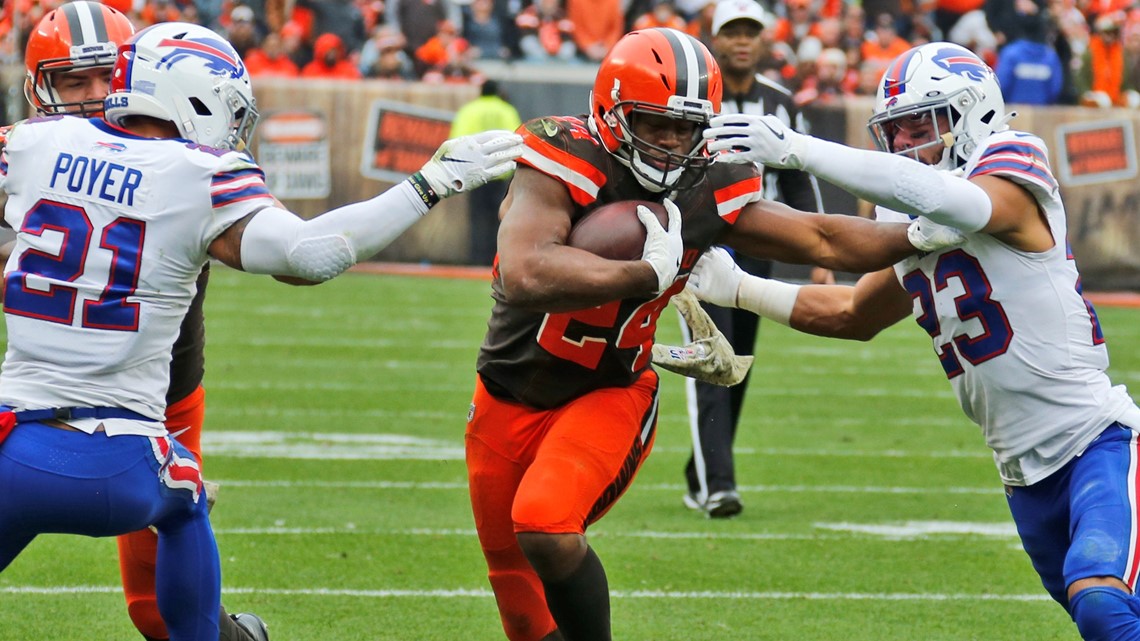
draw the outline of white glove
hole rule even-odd
[[[515,169],[514,159],[520,156],[524,148],[521,136],[506,130],[490,130],[479,133],[447,140],[441,145],[433,156],[420,170],[420,174],[439,198],[444,198],[476,188]]]
[[[683,252],[683,243],[681,235],[681,216],[679,210],[671,200],[667,198],[662,202],[668,214],[668,229],[663,228],[654,213],[644,206],[638,206],[637,211],[638,218],[648,231],[643,248],[642,259],[652,266],[658,278],[658,294],[664,292],[674,281],[680,268],[680,263]]]
[[[697,262],[689,277],[686,288],[694,293],[699,299],[718,306],[730,308],[736,307],[739,286],[745,274],[726,250],[720,247],[713,247],[704,253]]]
[[[739,356],[735,354],[730,344],[703,309],[694,295],[687,290],[682,290],[671,301],[688,325],[694,340],[682,347],[654,344],[652,351],[652,362],[664,369],[698,380],[717,385],[730,386],[740,383],[748,373],[753,360],[753,356]]]
[[[925,217],[919,217],[909,224],[907,232],[908,239],[915,248],[923,252],[932,252],[949,247],[960,245],[966,240],[965,234],[956,228],[936,223]]]
[[[725,152],[716,157],[722,161],[738,163],[760,163],[774,168],[787,169],[803,169],[810,137],[792,130],[776,117],[771,115],[762,116],[739,114],[717,116],[711,119],[709,128],[703,132],[709,153]]]

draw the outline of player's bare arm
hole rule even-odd
[[[1023,187],[1005,178],[994,176],[978,176],[968,181],[983,190],[992,202],[992,211],[990,219],[981,231],[991,235],[1013,248],[1029,252],[1038,252],[1045,251],[1053,247],[1054,239],[1043,212],[1032,195]]]
[[[581,309],[624,298],[655,295],[658,285],[658,278],[653,268],[645,261],[614,261],[565,245],[570,232],[573,204],[567,189],[553,178],[527,167],[520,167],[514,175],[499,233],[499,272],[509,304],[551,312]]]
[[[865,272],[884,268],[918,251],[908,238],[906,223],[878,223],[852,216],[838,216],[803,212],[774,201],[763,200],[748,205],[741,213],[736,223],[728,229],[723,239],[724,243],[748,255],[768,257],[784,262],[815,265],[844,271]]]
[[[899,284],[892,267],[864,275],[855,286],[825,285],[798,285],[752,275],[744,272],[723,248],[713,248],[704,254],[696,265],[686,287],[702,300],[716,305],[743,309],[807,333],[830,337],[868,341],[884,329],[913,313],[913,299]]]
[[[789,326],[802,332],[828,337],[868,341],[884,329],[912,315],[913,309],[912,298],[900,285],[892,267],[863,275],[855,286],[835,285],[806,285],[799,289],[789,320]]]

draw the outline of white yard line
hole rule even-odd
[[[737,489],[744,493],[822,493],[845,494],[940,495],[948,494],[989,496],[1001,493],[1001,487],[913,487],[879,486],[817,485],[741,485]],[[431,489],[442,490],[467,490],[467,482],[367,481],[323,481],[263,480],[231,480],[223,478],[212,479],[224,487],[279,488],[289,489],[298,488],[385,490]],[[635,486],[641,490],[683,492],[687,488],[681,484],[654,484],[646,483]]]
[[[208,456],[229,456],[249,458],[342,459],[378,459],[464,460],[462,441],[458,438],[452,440],[434,439],[391,433],[284,432],[278,431],[225,431],[209,428],[203,431],[202,444]],[[953,450],[943,451],[873,450],[794,448],[743,448],[733,450],[740,456],[755,455],[777,457],[835,457],[947,459],[964,458],[991,458],[990,454],[982,448],[968,451]],[[228,410],[210,410],[216,415],[243,415],[306,417],[351,416],[386,420],[399,419],[432,420],[461,420],[458,412],[364,410],[349,412],[330,412],[323,410],[294,410],[250,408],[233,408]],[[658,452],[688,453],[688,447],[655,447]]]
[[[861,601],[917,601],[1052,602],[1047,594],[977,594],[955,593],[877,593],[742,591],[703,591],[611,590],[610,597],[620,599],[687,600],[702,599],[756,601],[772,600]],[[493,598],[492,592],[487,589],[438,589],[420,590],[398,589],[358,590],[325,588],[286,589],[226,587],[222,589],[226,595],[243,594],[286,596],[377,598],[423,598],[442,599],[465,598]],[[121,586],[81,586],[0,586],[0,594],[17,595],[26,594],[33,595],[100,594],[121,593]]]
[[[814,523],[813,527],[822,531],[801,533],[701,531],[681,532],[651,531],[613,531],[602,529],[591,530],[591,537],[596,539],[619,538],[662,540],[783,541],[813,541],[858,539],[896,541],[966,538],[1016,539],[1017,535],[1013,523],[994,523],[935,521],[908,521],[895,523]],[[215,533],[221,535],[267,536],[347,535],[475,538],[476,530],[467,528],[364,529],[350,524],[342,527],[289,527],[285,525],[255,528],[216,528]]]

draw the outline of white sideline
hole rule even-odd
[[[796,592],[708,591],[610,590],[611,598],[629,599],[687,600],[692,599],[741,600],[806,600],[829,601],[851,600],[866,601],[926,601],[1053,602],[1047,594],[975,594],[953,593],[844,593]],[[248,594],[284,596],[322,596],[372,598],[494,598],[489,589],[381,590],[356,590],[321,588],[298,589],[246,588],[224,587],[224,594]],[[51,595],[91,593],[121,593],[121,586],[59,586],[55,587],[23,586],[0,586],[0,594],[22,594]]]

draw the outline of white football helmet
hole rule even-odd
[[[259,116],[252,91],[249,75],[239,55],[225,39],[206,27],[187,23],[168,22],[156,24],[137,33],[122,46],[112,74],[111,91],[105,102],[105,118],[118,126],[127,116],[140,115],[174,122],[183,138],[208,147],[241,150],[248,146]]]
[[[945,144],[942,160],[937,166],[944,169],[954,169],[964,165],[978,143],[991,134],[1006,129],[1008,120],[1015,114],[1006,115],[1002,93],[994,71],[976,55],[964,47],[946,42],[934,42],[915,47],[895,59],[888,67],[877,88],[875,108],[868,127],[880,150],[915,156],[918,149],[938,144]],[[894,122],[901,118],[915,118],[930,117],[935,125],[937,135],[929,143],[906,150],[892,149]],[[940,131],[939,114],[945,114],[950,131]]]

